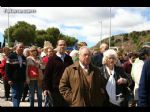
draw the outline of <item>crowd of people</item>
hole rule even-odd
[[[120,56],[119,52],[113,49],[109,49],[109,45],[106,43],[101,43],[98,51],[91,51],[86,42],[80,42],[77,44],[77,48],[70,52],[67,52],[66,49],[67,45],[65,40],[57,40],[57,44],[55,50],[52,45],[48,42],[44,43],[43,49],[37,46],[33,45],[29,47],[25,47],[22,42],[17,43],[13,49],[11,49],[8,47],[3,47],[0,56],[0,74],[3,80],[5,100],[7,101],[11,98],[14,107],[19,107],[21,101],[25,101],[28,94],[29,98],[30,107],[34,107],[35,99],[35,94],[37,94],[38,103],[38,107],[42,107],[43,97],[47,97],[48,102],[48,106],[61,107],[59,106],[72,107],[95,107],[93,106],[102,107],[131,107],[150,106],[150,90],[149,86],[150,78],[150,46],[146,46],[142,47],[139,51],[135,52],[130,52]],[[12,96],[10,96],[10,89],[12,92]]]

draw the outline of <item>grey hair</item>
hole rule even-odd
[[[110,49],[106,50],[103,54],[103,58],[102,63],[105,64],[106,64],[106,59],[107,61],[108,57],[113,56],[115,57],[117,63],[118,58],[117,53],[116,51],[112,49]]]
[[[15,46],[15,48],[19,46],[21,44],[23,44],[23,42],[17,42]]]
[[[18,42],[14,45],[13,49],[16,50],[17,47],[22,44],[24,45],[23,42]]]
[[[23,51],[23,55],[26,56],[27,52],[31,51],[30,50],[29,48],[25,48]]]

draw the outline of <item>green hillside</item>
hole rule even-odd
[[[112,47],[116,46],[120,48],[118,49],[128,52],[135,51],[139,50],[139,49],[143,44],[145,42],[150,42],[150,30],[146,30],[148,31],[142,31],[140,32],[134,31],[130,33],[121,34],[117,35],[113,35],[110,39],[110,46]],[[98,49],[100,44],[100,43],[99,41],[96,45],[91,48],[92,49]],[[102,40],[102,42],[106,42],[109,43],[109,38]]]

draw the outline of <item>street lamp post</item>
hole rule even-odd
[[[8,14],[8,35],[7,42],[9,48],[9,12]]]
[[[101,23],[101,40],[100,43],[102,40],[102,20]]]
[[[9,19],[9,14],[13,13],[11,14],[18,14],[16,13],[21,14],[27,14],[36,13],[36,10],[34,9],[10,9],[9,7],[3,11],[5,12],[3,13],[7,13],[8,15],[8,26],[7,39],[7,43],[9,48],[10,42],[11,38],[10,40],[10,34],[9,30],[10,26]]]
[[[110,9],[110,31],[109,44],[109,49],[111,45],[110,44],[111,39],[110,41],[111,38],[111,6]]]
[[[8,25],[7,38],[7,43],[9,48],[9,12],[8,14],[8,20],[7,21]],[[1,7],[0,6],[0,8],[1,8]],[[3,9],[2,8],[2,10],[3,10]],[[5,38],[4,37],[4,39],[5,39]],[[5,44],[6,44],[6,43],[5,42]]]
[[[102,21],[100,21],[101,25],[101,29],[100,40],[100,44],[101,46],[102,36]]]

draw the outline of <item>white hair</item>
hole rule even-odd
[[[79,51],[78,50],[74,50],[70,52],[72,53],[68,54],[72,57],[74,57],[78,55]]]
[[[27,52],[29,52],[30,49],[29,48],[25,48],[23,51],[23,55],[26,56]]]
[[[110,49],[106,50],[103,54],[103,58],[102,63],[105,64],[106,64],[106,60],[109,58],[107,57],[114,56],[117,62],[118,58],[117,53],[116,51],[112,49]]]

